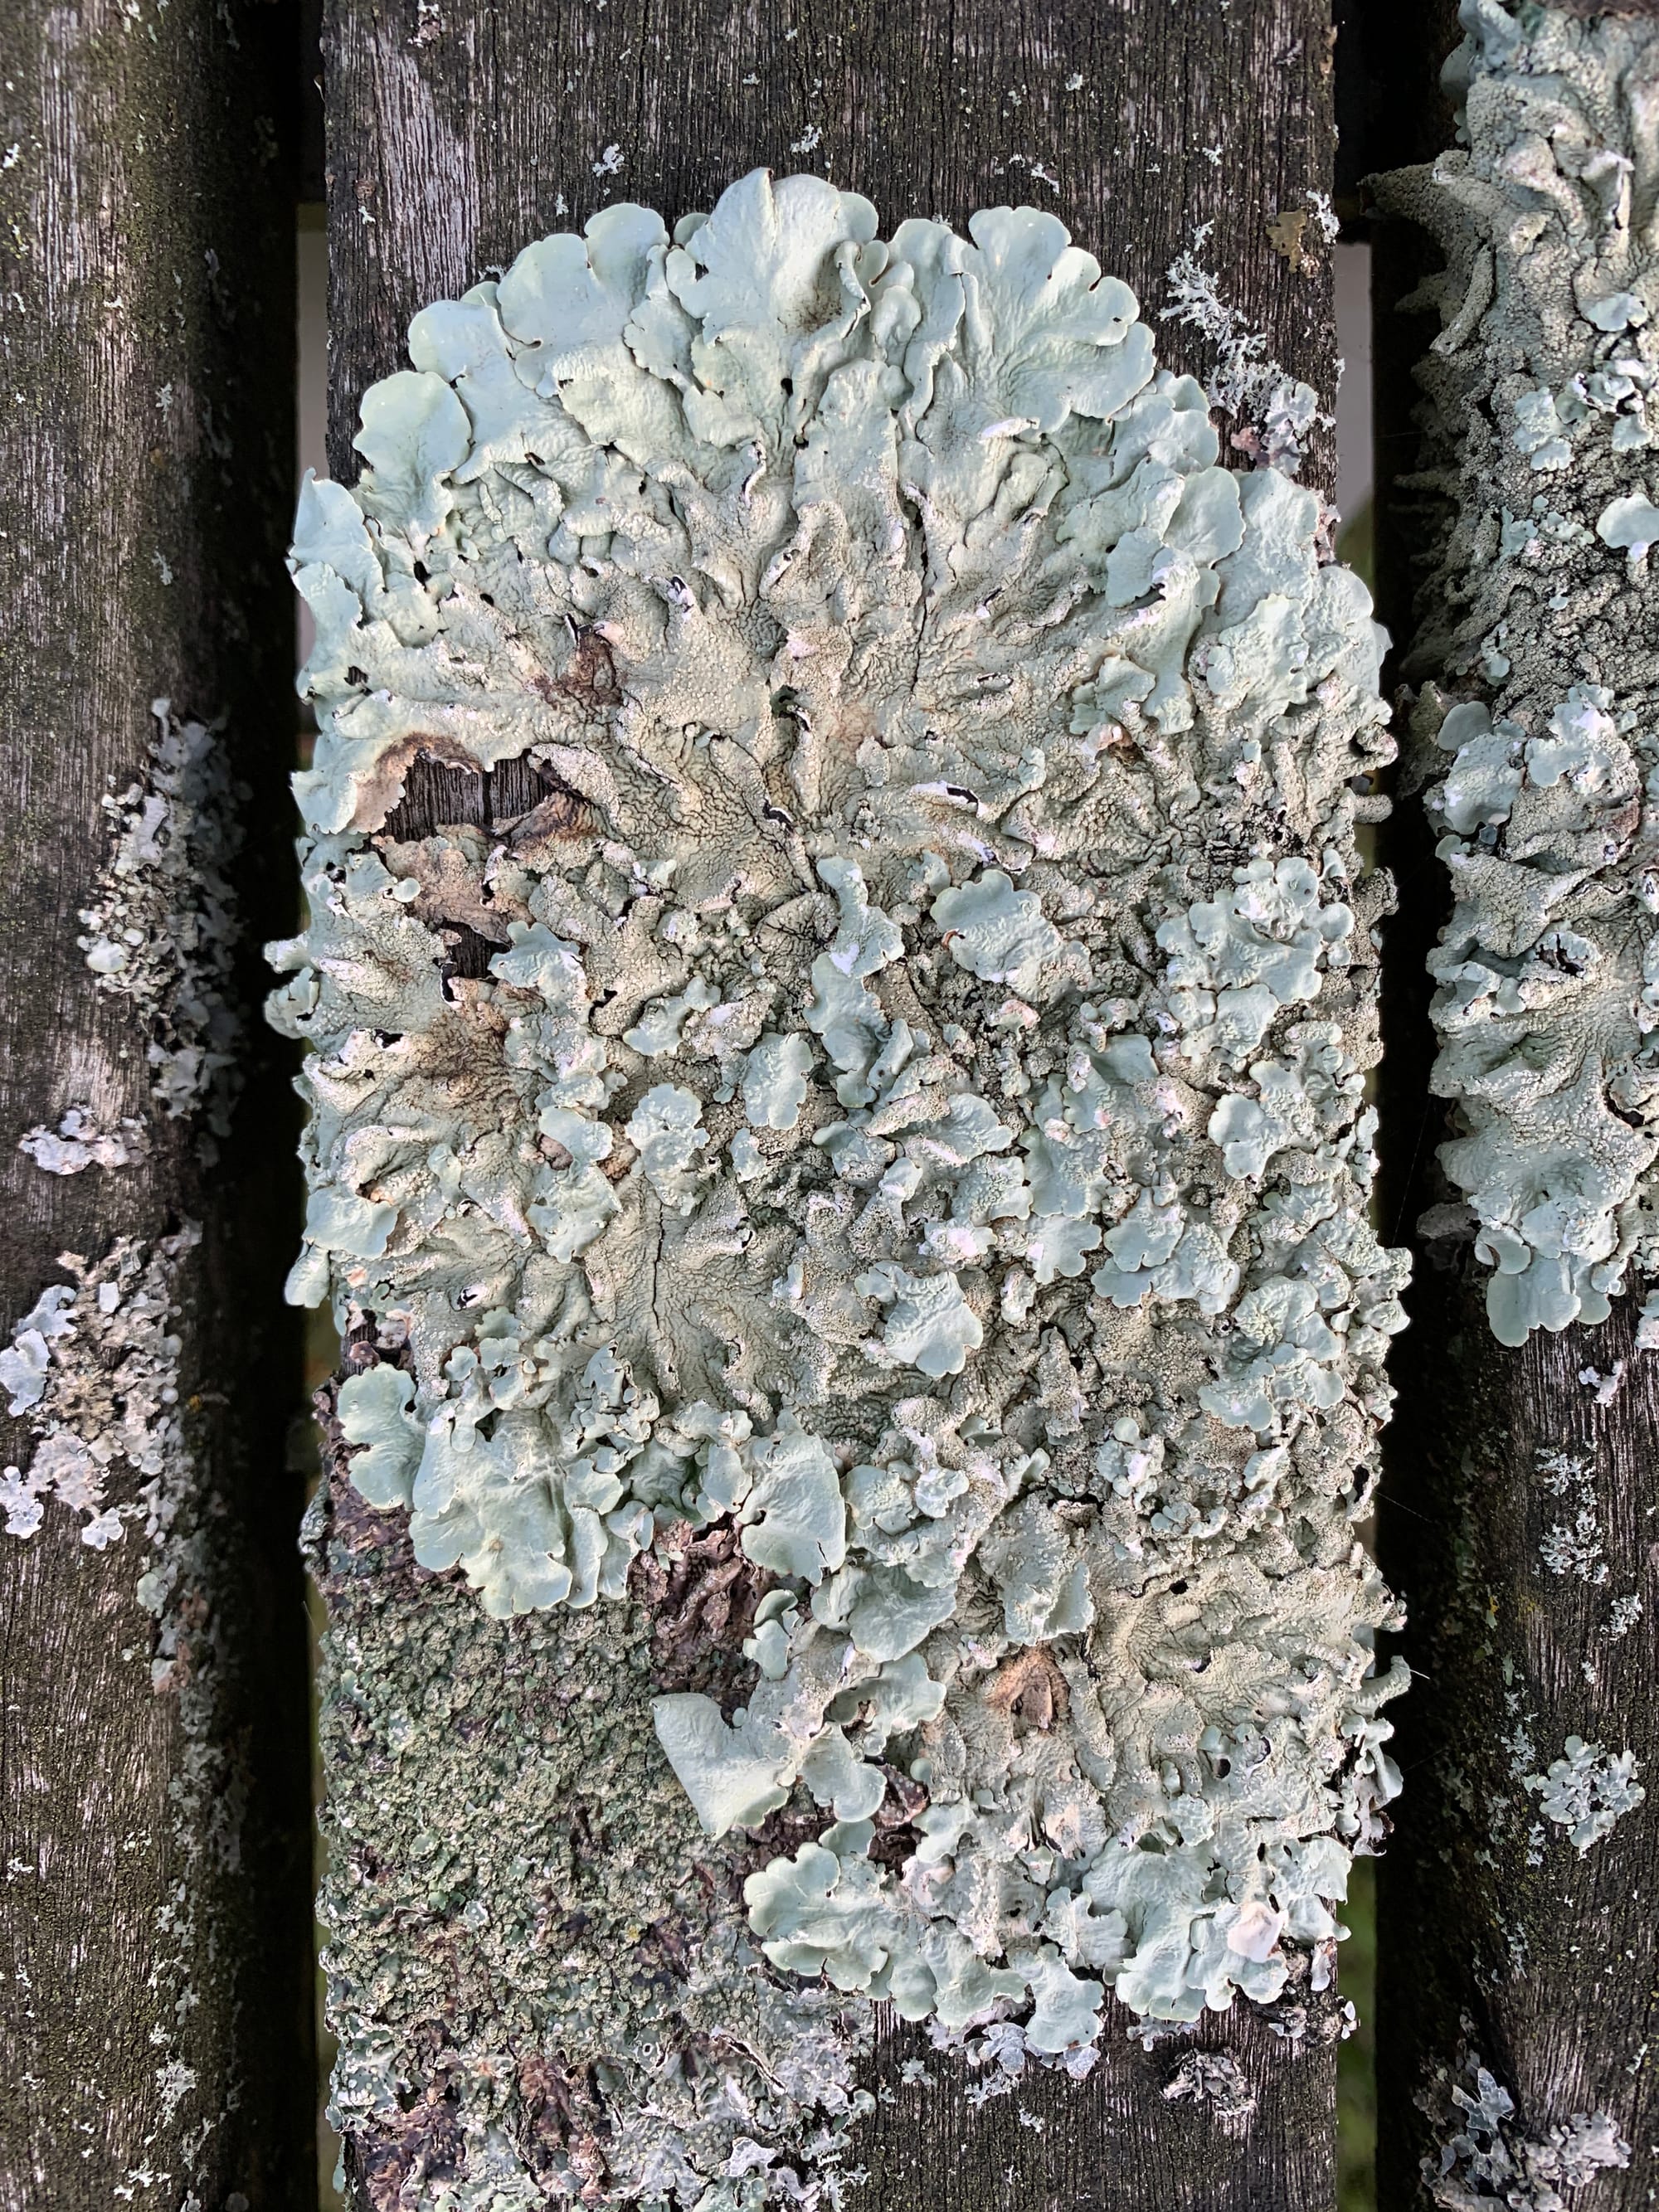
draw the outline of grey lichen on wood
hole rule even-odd
[[[0,1004],[0,1354],[9,1413],[0,1461],[0,2037],[9,2063],[0,2108],[0,2203],[314,2207],[303,1587],[292,1550],[301,1482],[284,1464],[283,1431],[298,1384],[297,1335],[278,1303],[296,1187],[282,1051],[258,1021],[258,945],[294,912],[283,783],[293,754],[291,617],[279,570],[292,485],[292,210],[281,101],[289,65],[282,9],[194,0],[90,0],[69,10],[26,0],[0,15],[0,291],[5,299],[0,492],[9,611],[0,649],[3,993]],[[227,1119],[230,1053],[247,1087]],[[233,872],[243,936],[227,912]]]
[[[127,1002],[145,1036],[151,1097],[166,1117],[177,1121],[205,1109],[198,1141],[210,1146],[229,1132],[231,1109],[241,1079],[237,1052],[241,1024],[234,1003],[240,921],[232,873],[244,838],[240,811],[251,794],[233,775],[222,729],[173,715],[168,699],[151,702],[156,725],[142,776],[100,802],[110,828],[112,850],[79,916],[84,933],[77,940],[101,988]]]
[[[1423,787],[1455,888],[1455,908],[1431,962],[1440,1051],[1432,1085],[1456,1104],[1460,1129],[1440,1158],[1463,1204],[1437,1213],[1431,1234],[1474,1236],[1494,1332],[1516,1345],[1532,1329],[1605,1320],[1610,1297],[1659,1273],[1652,1216],[1659,1109],[1651,1041],[1659,1018],[1659,857],[1651,796],[1659,757],[1652,716],[1659,692],[1646,549],[1659,523],[1644,495],[1659,438],[1646,413],[1659,368],[1659,268],[1651,118],[1659,92],[1659,30],[1650,19],[1585,22],[1546,9],[1511,15],[1493,0],[1464,9],[1469,35],[1447,69],[1462,97],[1467,147],[1382,181],[1382,204],[1424,223],[1445,247],[1449,266],[1427,286],[1443,319],[1419,375],[1443,459],[1422,485],[1443,499],[1420,627],[1403,667],[1426,682],[1413,710],[1410,780]]]
[[[1472,2054],[1459,2067],[1469,2086],[1443,2071],[1423,2102],[1443,2132],[1438,2155],[1425,2161],[1424,2178],[1430,2200],[1446,2212],[1479,2212],[1482,2206],[1503,2203],[1516,2212],[1568,2212],[1563,2188],[1577,2191],[1605,2171],[1629,2169],[1632,2153],[1607,2112],[1577,2112],[1530,2136],[1516,2124],[1514,2100],[1488,2069]]]
[[[775,2183],[835,2194],[874,1999],[1088,2072],[1107,1989],[1155,2020],[1325,1986],[1350,1853],[1374,1844],[1394,1788],[1371,1640],[1395,1614],[1358,1545],[1404,1264],[1368,1228],[1376,879],[1356,858],[1357,785],[1389,757],[1364,588],[1322,559],[1320,502],[1278,470],[1226,471],[1202,389],[1158,368],[1133,295],[1030,209],[877,234],[874,210],[816,179],[753,176],[675,230],[629,205],[526,250],[501,279],[416,317],[414,362],[365,395],[359,489],[307,487],[294,560],[319,630],[306,678],[322,732],[301,794],[310,918],[274,1012],[311,1046],[308,1239],[290,1294],[334,1302],[355,1352],[331,1407],[335,1453],[359,1492],[321,1562],[330,1587],[361,1585],[406,1505],[416,1567],[462,1572],[491,1615],[546,1614],[528,1645],[562,1686],[563,1719],[509,1757],[530,1833],[580,1784],[613,1832],[582,1877],[580,1948],[523,1972],[533,1870],[493,1868],[461,1917],[559,2067],[501,2106],[495,2008],[431,2081],[460,2196],[579,2166],[592,2202],[760,2202]],[[362,2162],[405,2166],[407,2060],[377,2021],[410,1964],[358,1900],[349,1847],[330,1878],[337,2112]],[[331,1756],[374,1759],[444,1871],[461,1849],[421,1729],[388,1711],[347,1630],[331,1654]],[[486,793],[477,826],[410,836],[404,791],[423,762]],[[618,1974],[630,1927],[666,1950],[661,1974]],[[405,1628],[441,1643],[460,1618],[448,1602]]]
[[[1376,186],[1383,204],[1431,233],[1448,262],[1403,301],[1423,339],[1415,441],[1383,439],[1385,546],[1410,536],[1416,558],[1403,817],[1429,826],[1415,866],[1403,842],[1395,859],[1426,934],[1437,906],[1450,920],[1432,953],[1437,1090],[1452,1103],[1442,1186],[1389,1199],[1418,1224],[1423,1249],[1381,1525],[1382,1559],[1408,1600],[1423,1693],[1403,1709],[1401,1755],[1413,1784],[1379,1888],[1381,2201],[1547,2203],[1582,2184],[1586,2205],[1644,2204],[1650,2188],[1654,1866],[1652,1648],[1633,1630],[1651,1607],[1658,1395],[1637,1307],[1652,1263],[1649,963],[1656,684],[1650,583],[1631,558],[1650,458],[1656,33],[1652,15],[1467,3],[1447,82],[1461,104],[1460,145]],[[1425,1163],[1443,1126],[1395,1091],[1395,1169],[1419,1138]],[[1399,1006],[1389,1065],[1410,1071],[1416,1039]]]

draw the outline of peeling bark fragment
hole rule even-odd
[[[877,233],[874,209],[819,180],[754,174],[676,228],[622,204],[414,322],[408,370],[365,396],[360,486],[307,485],[294,563],[319,629],[305,680],[322,732],[301,793],[310,926],[282,948],[275,1019],[311,1046],[308,1243],[290,1285],[398,1360],[342,1382],[333,1514],[389,1507],[398,1571],[445,1577],[406,1624],[468,1737],[465,1768],[400,1775],[396,1719],[353,1662],[364,1598],[330,1655],[329,1757],[370,1762],[410,1806],[477,1790],[484,1758],[550,1856],[458,1910],[454,1975],[489,1975],[595,2084],[605,2127],[586,2202],[830,2201],[876,2001],[1087,2071],[1108,1990],[1157,2021],[1325,1984],[1351,1855],[1380,1836],[1395,1788],[1372,1640],[1398,1613],[1352,1535],[1366,1507],[1404,1264],[1370,1229],[1374,940],[1386,890],[1355,854],[1368,775],[1389,757],[1364,590],[1319,557],[1320,502],[1275,470],[1224,470],[1205,392],[1158,368],[1132,295],[1030,209]],[[411,1964],[367,1905],[344,1832],[327,1903],[341,2124],[384,2134],[399,2085],[375,2060],[377,2012]],[[523,2162],[481,2046],[457,2057],[469,2198]],[[419,762],[472,798],[464,828],[416,836],[402,794]],[[564,1709],[531,1743],[521,1687],[482,1686],[533,1654]],[[516,822],[486,795],[522,763],[555,781]],[[641,1929],[672,1929],[663,1975],[629,1984]],[[377,1571],[323,1534],[328,1576]]]

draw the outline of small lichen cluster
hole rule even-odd
[[[1257,2100],[1249,2081],[1231,2054],[1196,2049],[1182,2058],[1161,2093],[1170,2101],[1190,2100],[1207,2109],[1224,2128],[1243,2128],[1256,2111]]]
[[[1545,1566],[1553,1575],[1574,1577],[1595,1589],[1606,1584],[1609,1572],[1601,1530],[1592,1454],[1543,1448],[1535,1453],[1540,1486],[1552,1496],[1570,1502],[1572,1518],[1553,1521],[1540,1540],[1539,1552]]]
[[[84,1516],[80,1541],[99,1551],[122,1538],[128,1521],[142,1522],[149,1542],[159,1547],[173,1519],[171,1470],[185,1457],[179,1405],[177,1278],[182,1260],[200,1241],[199,1231],[190,1224],[151,1247],[131,1237],[118,1238],[95,1264],[66,1252],[58,1263],[70,1280],[47,1285],[0,1356],[0,1387],[8,1395],[9,1414],[25,1419],[37,1440],[27,1469],[8,1465],[0,1474],[0,1503],[10,1536],[30,1537],[42,1526],[48,1497]],[[138,1594],[149,1610],[160,1613],[159,1592],[146,1591],[147,1575]],[[131,1494],[111,1503],[106,1496],[112,1478]]]
[[[145,1156],[149,1148],[149,1132],[141,1117],[124,1116],[105,1121],[89,1106],[72,1105],[61,1115],[56,1128],[42,1123],[27,1130],[17,1146],[43,1172],[64,1176],[80,1173],[93,1166],[118,1169],[131,1165]]]
[[[1565,2122],[1550,2124],[1534,2136],[1516,2122],[1514,2099],[1477,2058],[1470,2056],[1461,2067],[1469,2086],[1446,2075],[1419,2100],[1437,2128],[1450,2127],[1437,2154],[1423,2158],[1422,2173],[1432,2203],[1449,2212],[1478,2212],[1492,2204],[1515,2208],[1515,2212],[1569,2212],[1562,2190],[1580,2188],[1602,2170],[1628,2168],[1632,2152],[1608,2112],[1577,2113]]]
[[[1316,428],[1333,429],[1334,418],[1320,406],[1318,392],[1304,381],[1294,378],[1268,353],[1267,333],[1253,329],[1243,312],[1223,298],[1217,276],[1200,259],[1213,228],[1212,222],[1198,226],[1190,246],[1179,254],[1167,272],[1170,298],[1160,316],[1183,324],[1203,338],[1214,355],[1214,367],[1206,374],[1211,402],[1233,417],[1232,447],[1294,477],[1305,459],[1308,443]],[[1289,258],[1312,266],[1313,258],[1299,243],[1307,227],[1308,213],[1296,210],[1268,221],[1269,236],[1296,240]],[[1310,211],[1325,245],[1334,242],[1339,224],[1328,198],[1315,193]]]
[[[1429,810],[1455,895],[1453,915],[1431,960],[1440,1048],[1432,1085],[1456,1104],[1460,1129],[1440,1158],[1471,1214],[1493,1331],[1503,1342],[1607,1316],[1611,1296],[1659,1273],[1654,1166],[1659,1139],[1659,669],[1647,548],[1659,524],[1644,487],[1659,488],[1659,443],[1649,416],[1659,363],[1659,251],[1650,91],[1659,66],[1659,27],[1640,16],[1586,21],[1565,11],[1465,0],[1466,40],[1447,68],[1462,101],[1467,148],[1383,181],[1384,198],[1435,232],[1449,264],[1419,295],[1444,321],[1421,371],[1431,465],[1414,481],[1431,495],[1420,629],[1407,672],[1431,676],[1413,716]]]
[[[1645,1799],[1645,1788],[1634,1779],[1637,1763],[1631,1750],[1612,1755],[1599,1743],[1587,1744],[1577,1735],[1566,1737],[1563,1757],[1553,1760],[1545,1772],[1524,1777],[1526,1788],[1539,1796],[1540,1808],[1549,1820],[1569,1831],[1568,1838],[1581,1856],[1611,1832],[1617,1820]]]
[[[365,396],[358,489],[307,483],[293,560],[319,633],[303,680],[321,732],[300,793],[308,928],[276,952],[277,1025],[309,1044],[307,1246],[289,1286],[380,1348],[339,1386],[337,1425],[363,1499],[409,1514],[415,1561],[463,1573],[493,1615],[621,1604],[686,1537],[727,1541],[751,1592],[736,1686],[664,1686],[653,1708],[661,1749],[710,1837],[780,1820],[794,1842],[748,1876],[749,1920],[775,1970],[957,2030],[1017,2011],[1036,2053],[1087,2051],[1109,1989],[1138,2013],[1173,2020],[1282,1989],[1292,1946],[1328,1956],[1352,1852],[1372,1844],[1395,1788],[1372,1639],[1397,1613],[1352,1531],[1367,1506],[1404,1264],[1369,1227],[1376,881],[1355,857],[1366,777],[1389,755],[1366,593],[1318,554],[1319,501],[1275,470],[1224,470],[1201,388],[1158,368],[1132,295],[1032,210],[877,234],[874,210],[816,179],[755,175],[677,228],[619,205],[411,325],[414,364]],[[404,790],[417,763],[483,799],[469,824],[414,818]]]
[[[242,840],[236,811],[239,798],[216,728],[175,716],[167,698],[152,702],[157,727],[143,776],[100,802],[112,823],[112,848],[89,905],[79,914],[84,933],[77,940],[100,988],[128,1000],[145,1034],[152,1094],[167,1118],[180,1119],[203,1108],[210,1138],[226,1135],[237,1084],[236,1043],[240,1024],[231,974],[238,934],[235,892],[229,874]],[[51,1132],[35,1131],[30,1137],[46,1139],[52,1172],[71,1172],[86,1163],[51,1146]],[[102,1133],[108,1140],[99,1164],[126,1164],[112,1152],[112,1133]]]

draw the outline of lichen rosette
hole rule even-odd
[[[1355,576],[1321,558],[1319,500],[1276,469],[1226,469],[1200,386],[1159,368],[1134,300],[1042,212],[1004,209],[878,236],[875,210],[819,179],[754,174],[676,228],[620,204],[412,324],[412,363],[364,398],[358,487],[307,482],[293,556],[318,637],[302,680],[321,733],[299,791],[308,927],[281,948],[277,1023],[308,1045],[310,1213],[291,1295],[374,1325],[382,1363],[342,1382],[338,1418],[364,1497],[408,1514],[416,1559],[463,1573],[494,1614],[621,1602],[640,1557],[678,1532],[733,1529],[757,1595],[736,1698],[665,1690],[653,1707],[659,1747],[712,1836],[798,1814],[809,1836],[748,1877],[749,1921],[785,1987],[817,1976],[953,2029],[1014,2014],[1037,2053],[1087,2051],[1110,1989],[1136,2013],[1171,2020],[1280,1990],[1298,1948],[1325,1973],[1351,1855],[1374,1841],[1394,1789],[1373,1637],[1397,1616],[1353,1529],[1366,1510],[1404,1264],[1370,1230],[1375,935],[1385,889],[1355,854],[1366,777],[1389,757],[1369,599]],[[404,793],[418,760],[495,780],[514,763],[524,805],[468,825],[412,823]]]

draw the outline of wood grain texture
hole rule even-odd
[[[151,1688],[156,1623],[134,1595],[149,1553],[139,1530],[100,1553],[78,1541],[79,1517],[55,1501],[34,1536],[0,1535],[0,2006],[8,2078],[0,2102],[0,2203],[11,2212],[128,2203],[296,2209],[315,2202],[309,2089],[308,1827],[302,1592],[295,1552],[298,1483],[284,1472],[283,1427],[298,1394],[297,1342],[279,1300],[297,1197],[287,1066],[258,1028],[258,938],[290,923],[289,808],[281,781],[292,750],[291,616],[280,556],[292,485],[292,207],[288,118],[292,25],[285,8],[209,0],[18,0],[0,16],[0,525],[9,605],[0,638],[0,921],[7,985],[0,999],[0,1316],[5,1341],[70,1249],[96,1259],[119,1233],[151,1240],[191,1217],[204,1225],[179,1324],[197,1484],[188,1508],[198,1538],[182,1589],[194,1723],[173,1691]],[[144,1032],[120,1001],[96,993],[76,938],[109,840],[100,798],[143,771],[158,694],[185,714],[227,717],[222,743],[246,792],[240,889],[248,939],[240,981],[251,1052],[234,1136],[210,1171],[198,1163],[189,1124],[161,1122],[143,1167],[48,1176],[15,1149],[24,1131],[84,1102],[110,1115],[150,1112]],[[9,1422],[0,1456],[27,1465],[29,1434]],[[109,1502],[131,1502],[140,1478],[122,1470]]]
[[[1206,224],[1200,257],[1273,356],[1328,396],[1336,371],[1328,257],[1310,254],[1304,270],[1272,249],[1264,226],[1279,212],[1310,211],[1310,193],[1329,189],[1334,159],[1328,0],[1198,0],[1171,9],[1147,0],[1024,0],[1003,8],[973,0],[903,8],[794,0],[611,0],[603,9],[535,0],[444,0],[422,17],[414,0],[331,0],[326,20],[331,282],[331,463],[337,476],[356,476],[350,442],[362,389],[400,364],[410,315],[506,264],[524,244],[616,200],[636,200],[672,216],[705,206],[748,167],[812,171],[874,199],[886,223],[920,213],[963,224],[976,207],[1022,201],[1054,210],[1105,268],[1130,282],[1154,318],[1165,303],[1165,270]],[[1158,334],[1162,358],[1201,373],[1210,362],[1189,333],[1166,323]],[[1314,473],[1328,477],[1334,456],[1328,440]]]
[[[1659,1882],[1659,1804],[1649,1763],[1659,1749],[1659,1675],[1652,1625],[1659,1592],[1659,1366],[1633,1352],[1635,1299],[1622,1299],[1606,1327],[1535,1335],[1518,1352],[1497,1345],[1486,1322],[1484,1271],[1443,1266],[1445,1245],[1420,1251],[1391,1369],[1400,1397],[1388,1432],[1377,1526],[1381,1563],[1409,1609],[1403,1649],[1419,1679],[1393,1713],[1406,1787],[1378,1888],[1378,2195],[1382,2212],[1422,2212],[1431,2201],[1420,2167],[1451,2132],[1436,2074],[1474,2052],[1516,2097],[1519,2131],[1536,2134],[1579,2112],[1611,2111],[1633,2148],[1628,2170],[1600,2172],[1577,2201],[1598,2212],[1650,2206],[1659,2182],[1659,2111],[1648,2053],[1659,2051],[1659,1963],[1651,1902]],[[1425,960],[1450,910],[1448,879],[1419,801],[1405,798],[1379,842],[1400,889],[1384,955],[1382,1218],[1389,1242],[1411,1242],[1422,1210],[1447,1194],[1436,1182],[1435,1149],[1447,1133],[1444,1106],[1427,1092],[1434,1047]],[[1404,222],[1372,227],[1379,612],[1400,641],[1410,641],[1428,531],[1417,471],[1429,459],[1413,368],[1440,328],[1437,314],[1401,309],[1426,273],[1444,264],[1432,240]],[[1368,53],[1378,58],[1364,168],[1374,171],[1430,161],[1454,141],[1455,118],[1437,84],[1441,61],[1460,38],[1453,0],[1359,0]],[[1650,1799],[1582,1859],[1550,1828],[1541,1853],[1504,1808],[1530,1803],[1520,1778],[1559,1757],[1567,1734],[1638,1754]],[[1540,1480],[1540,1453],[1582,1454],[1594,1468],[1594,1510],[1607,1574],[1602,1583],[1548,1572],[1539,1547],[1552,1525],[1577,1517],[1577,1491],[1554,1495]],[[1613,1599],[1639,1595],[1645,1613],[1619,1641],[1603,1634]],[[1624,1381],[1607,1407],[1579,1379],[1623,1363]],[[1517,1723],[1537,1757],[1521,1759]],[[1650,11],[1575,6],[1574,14]]]
[[[421,16],[413,0],[330,0],[325,16],[331,282],[331,459],[336,475],[356,477],[350,441],[362,388],[403,363],[403,333],[411,313],[501,268],[527,242],[617,199],[638,199],[674,216],[702,206],[750,167],[814,170],[873,199],[887,227],[914,212],[963,222],[975,207],[1022,200],[1054,208],[1104,266],[1133,283],[1156,323],[1170,264],[1206,224],[1199,257],[1277,360],[1331,399],[1336,368],[1330,262],[1322,247],[1297,269],[1271,246],[1265,225],[1280,211],[1307,211],[1310,249],[1320,242],[1310,195],[1330,190],[1333,154],[1329,8],[1324,0],[1200,0],[1176,10],[1152,0],[884,6],[615,0],[601,9],[448,0]],[[883,2100],[861,2145],[863,2212],[1052,2212],[1097,2206],[1103,2212],[1318,2212],[1334,2203],[1334,1996],[1291,1989],[1271,2018],[1242,2005],[1206,2021],[1198,2044],[1233,2055],[1257,2099],[1248,2121],[1224,2123],[1211,2106],[1164,2095],[1189,2041],[1140,2045],[1115,2008],[1103,2061],[1086,2085],[1028,2075],[1013,2094],[971,2103],[962,2071],[939,2061],[918,2030],[884,2025],[877,2067]],[[448,789],[437,770],[410,792],[398,834],[473,817],[488,795]],[[343,1578],[333,1594],[355,1650],[371,1638],[385,1667],[399,1665],[395,1634]],[[1214,357],[1189,331],[1161,324],[1160,356],[1203,374]],[[1334,457],[1326,439],[1307,473],[1328,488]],[[901,2083],[902,2061],[925,2057],[932,2086]]]
[[[1485,1326],[1483,1285],[1423,1267],[1411,1301],[1413,1328],[1402,1341],[1391,1474],[1380,1519],[1385,1565],[1411,1608],[1407,1649],[1419,1679],[1401,1708],[1397,1748],[1407,1782],[1395,1840],[1381,1869],[1379,1910],[1379,2203],[1388,2212],[1427,2206],[1419,2166],[1452,2132],[1443,2094],[1426,2113],[1419,2100],[1464,2049],[1479,2056],[1516,2099],[1519,2130],[1537,2137],[1577,2113],[1610,2112],[1634,2151],[1629,2169],[1599,2172],[1585,2202],[1600,2212],[1647,2207],[1659,2174],[1659,2101],[1650,2055],[1659,2051],[1659,1950],[1652,1904],[1659,1887],[1659,1802],[1652,1787],[1659,1742],[1653,1621],[1659,1601],[1659,1394],[1651,1355],[1634,1355],[1634,1300],[1622,1299],[1603,1328],[1534,1335],[1519,1352],[1498,1346]],[[1567,1735],[1635,1753],[1650,1796],[1582,1857],[1540,1815],[1521,1782],[1559,1756]],[[1606,1581],[1549,1572],[1539,1548],[1553,1525],[1577,1520],[1579,1491],[1553,1494],[1540,1480],[1541,1453],[1578,1455],[1594,1469],[1594,1511]],[[1605,1374],[1623,1360],[1628,1378],[1605,1407],[1579,1378],[1585,1369]],[[1644,1614],[1616,1642],[1606,1634],[1613,1601],[1638,1595]]]

